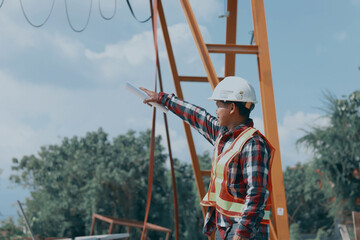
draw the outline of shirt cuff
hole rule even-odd
[[[166,100],[166,98],[168,94],[167,94],[163,92],[159,92],[158,95],[157,103],[161,104],[162,102],[162,98],[165,98]]]

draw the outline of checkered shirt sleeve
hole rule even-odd
[[[178,98],[173,94],[168,94],[161,92],[158,95],[158,102],[167,108],[193,127],[202,135],[213,145],[214,145],[217,137],[219,133],[220,127],[217,118],[208,113],[205,109],[189,103]]]

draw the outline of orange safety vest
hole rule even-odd
[[[222,137],[223,136],[218,137],[215,147],[213,158],[211,174],[211,180],[208,191],[204,198],[203,198],[200,205],[216,207],[218,212],[229,217],[241,217],[245,203],[245,199],[232,196],[228,191],[228,166],[235,156],[241,152],[246,142],[255,134],[260,135],[268,144],[271,150],[271,156],[269,166],[269,173],[270,171],[275,149],[271,145],[267,139],[258,131],[255,128],[249,127],[241,133],[238,136],[227,150],[219,155],[218,152],[218,145]],[[260,224],[270,224],[270,211],[271,201],[269,197],[265,209],[265,214]],[[271,192],[271,178],[269,174],[267,189]]]

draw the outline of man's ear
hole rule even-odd
[[[231,103],[230,106],[230,114],[232,114],[236,112],[237,111],[235,103]]]

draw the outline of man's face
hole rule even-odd
[[[229,123],[230,118],[231,104],[228,104],[221,101],[216,101],[217,108],[216,113],[219,124],[221,126],[227,127]]]

